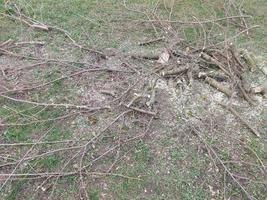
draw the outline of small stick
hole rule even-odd
[[[186,21],[170,20],[162,20],[158,19],[152,20],[128,20],[126,21],[139,22],[143,23],[146,22],[148,23],[159,22],[176,23],[181,24],[204,24],[217,22],[226,20],[230,19],[241,18],[250,18],[253,16],[249,15],[243,15],[239,16],[239,15],[237,16],[232,16],[220,18],[210,20],[198,21],[200,22],[192,21]]]
[[[125,62],[124,62],[120,65],[124,67],[124,66],[130,69],[140,75],[141,74],[138,70],[133,67],[131,67],[131,65]]]
[[[143,96],[139,94],[133,94],[135,95],[132,99],[127,105],[128,108],[136,101]]]
[[[248,103],[255,106],[256,104],[249,96],[246,92],[241,83],[239,81],[238,86],[238,87],[243,95],[243,97],[244,97],[247,102],[248,100]]]
[[[141,78],[139,78],[130,86],[118,97],[111,102],[115,102],[119,100],[129,93],[141,80]]]
[[[43,41],[25,41],[23,42],[18,42],[14,43],[15,46],[24,45],[28,45],[26,44],[33,45],[45,45],[45,42]]]
[[[24,126],[34,124],[47,122],[52,121],[60,120],[65,119],[67,118],[81,113],[82,112],[77,112],[79,113],[73,113],[66,115],[64,115],[59,117],[46,119],[40,120],[33,120],[29,122],[23,123],[14,123],[4,124],[0,123],[0,127],[9,127],[16,126],[14,127],[19,126]]]
[[[238,53],[237,55],[237,51],[233,44],[231,44],[229,50],[230,48],[230,51],[233,57],[238,64],[241,68],[243,70],[247,69],[246,68],[242,63],[240,59],[239,58]]]
[[[158,55],[146,54],[147,55],[143,54],[133,54],[135,55],[131,55],[130,54],[131,58],[135,59],[139,59],[154,60],[158,60],[159,58],[159,56]]]
[[[31,69],[31,68],[46,64],[47,64],[46,60],[45,62],[41,62],[30,65],[29,65],[15,69],[13,70],[20,71],[26,69]]]
[[[90,107],[83,105],[79,106],[81,105],[67,104],[56,104],[50,103],[52,104],[45,103],[41,103],[25,100],[18,99],[7,96],[0,94],[0,97],[4,97],[3,98],[18,102],[30,104],[39,106],[43,106],[58,107],[72,108],[77,109],[84,109],[92,111],[95,111],[104,109],[108,109],[111,108],[107,106],[105,107]]]
[[[211,85],[211,86],[215,88],[221,92],[225,94],[229,97],[231,97],[233,93],[232,91],[224,86],[220,83],[218,82],[214,79],[210,77],[206,77],[205,79],[205,83],[206,82]]]
[[[12,39],[8,39],[7,41],[0,43],[0,47],[2,47],[14,41]]]
[[[166,38],[164,37],[160,37],[162,38],[158,38],[144,42],[142,42],[137,45],[142,46],[144,46],[149,45],[153,43],[160,42],[158,41],[162,41]]]
[[[150,115],[156,115],[156,113],[154,112],[149,111],[141,109],[136,107],[131,106],[127,107],[129,106],[125,104],[121,104],[124,105],[126,107],[138,112]]]
[[[5,146],[3,147],[23,146],[27,146],[36,145],[51,144],[55,144],[70,143],[75,142],[86,141],[89,139],[82,139],[78,140],[67,140],[51,141],[46,141],[36,142],[16,143],[8,143],[0,144],[0,147]]]
[[[34,173],[16,174],[2,174],[0,175],[4,177],[11,176],[11,180],[24,179],[32,179],[45,178],[50,176],[53,177],[58,177],[69,176],[74,175],[79,173],[79,171],[71,171],[73,172],[68,172],[62,173],[58,172],[44,173]],[[115,176],[127,179],[138,180],[142,180],[142,179],[134,177],[131,177],[126,175],[113,173],[99,172],[88,172],[90,173],[82,172],[88,175],[102,175],[111,176]],[[32,177],[34,178],[29,178]]]
[[[51,28],[44,24],[34,24],[30,25],[30,27],[41,30],[45,31],[49,31]]]
[[[203,52],[199,55],[203,58],[203,59],[214,64],[220,68],[224,73],[231,77],[231,74],[227,71],[223,65],[224,64],[222,64],[218,61],[207,54]]]
[[[126,71],[113,69],[107,68],[93,68],[91,69],[87,69],[81,70],[77,72],[73,73],[69,75],[64,76],[53,80],[36,86],[23,88],[21,89],[8,90],[8,91],[0,93],[0,95],[2,94],[18,92],[27,91],[44,87],[55,82],[69,78],[80,75],[84,73],[91,72],[105,71],[110,72],[118,72],[131,73],[130,71]],[[40,62],[39,64],[41,64]]]
[[[99,55],[104,59],[108,58],[107,57],[104,53],[100,52],[100,51],[85,47],[77,43],[70,35],[66,30],[56,27],[50,27],[52,28],[63,33],[67,37],[72,41],[73,45],[81,49],[82,50],[83,50],[94,53]]]
[[[113,90],[100,90],[100,93],[107,95],[109,95],[113,97],[117,96],[116,95],[116,92]]]
[[[251,196],[247,191],[233,175],[233,174],[226,166],[220,158],[214,149],[214,148],[211,147],[206,141],[199,133],[194,127],[194,132],[200,140],[206,147],[207,150],[212,152],[212,153],[219,162],[223,167],[224,169],[229,175],[232,179],[240,188],[247,196],[249,200],[252,200],[252,197]],[[211,157],[211,159],[215,161],[212,157],[213,156],[209,156]],[[215,166],[217,167],[216,163]]]
[[[93,49],[87,48],[83,46],[78,44],[70,35],[66,30],[56,27],[46,25],[40,22],[36,21],[34,21],[28,17],[24,15],[24,17],[29,18],[27,19],[31,21],[32,22],[28,22],[27,20],[20,18],[22,17],[17,17],[0,13],[2,15],[6,17],[20,21],[24,23],[30,27],[44,31],[56,30],[62,33],[68,38],[70,39],[74,46],[75,46],[83,50],[84,50],[95,53],[99,55],[103,58],[106,59],[107,57],[105,54],[99,51]]]
[[[46,58],[41,58],[30,56],[22,55],[11,52],[4,49],[0,48],[0,53],[11,56],[21,59],[37,60],[49,62],[69,64],[78,64],[80,65],[95,66],[91,64],[86,62],[73,61],[67,60],[62,60],[56,59],[50,58],[52,59]]]
[[[246,50],[241,50],[240,53],[241,53],[241,57],[245,62],[249,68],[251,72],[252,71],[255,71],[257,67],[257,63],[253,55],[248,53]]]
[[[161,73],[163,77],[166,77],[179,74],[187,71],[190,67],[188,65],[184,65],[186,66],[180,67],[180,68],[168,71],[165,71],[164,73],[164,71]]]
[[[156,86],[158,79],[155,79],[152,86],[151,87],[152,92],[151,90],[150,100],[145,104],[151,109],[154,104],[156,100]]]
[[[213,78],[214,79],[219,82],[226,81],[230,78],[229,77],[223,73],[222,73],[218,71],[211,71],[209,72],[199,72],[199,73],[194,75],[194,78],[198,78],[205,79],[207,77]]]
[[[240,116],[240,115],[232,106],[221,103],[218,104],[227,109],[242,122],[251,132],[259,138],[261,138],[260,133],[254,128],[246,121]]]
[[[36,147],[35,146],[34,144],[23,156],[17,163],[13,170],[12,169],[12,174],[11,172],[10,176],[7,177],[2,185],[1,184],[0,191],[2,191],[4,187],[7,183],[11,177],[13,173],[14,174],[16,172],[20,165],[24,163],[25,160],[24,160],[29,153],[33,151],[32,150]],[[42,135],[41,136],[38,140],[38,142],[42,141],[51,131],[52,129],[53,131],[54,126],[54,125],[50,128]]]
[[[52,154],[53,154],[63,151],[67,151],[75,149],[82,149],[80,148],[84,147],[84,145],[80,146],[76,146],[64,148],[57,149],[50,151],[48,151],[44,153],[32,156],[25,157],[24,156],[23,161],[35,160],[37,158],[48,156]],[[0,166],[1,167],[13,165],[15,165],[20,161],[16,161],[18,162],[7,163],[3,165]],[[32,146],[35,146],[39,143],[37,143]]]

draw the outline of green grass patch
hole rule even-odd
[[[166,130],[161,132],[163,136],[162,140],[156,142],[159,147],[157,151],[162,151],[162,155],[154,155],[153,146],[144,142],[137,143],[134,150],[130,154],[128,159],[120,161],[114,173],[122,174],[133,177],[140,177],[141,181],[114,176],[110,176],[105,179],[109,188],[107,193],[112,193],[115,199],[131,199],[135,198],[154,199],[210,199],[210,195],[206,185],[216,182],[206,172],[208,157],[205,153],[199,153],[195,148],[195,144],[181,145],[171,137],[173,130],[169,130],[166,124]],[[151,39],[155,38],[155,31],[150,24],[129,21],[131,20],[148,20],[144,14],[126,10],[122,5],[122,1],[112,0],[68,0],[60,1],[48,0],[44,1],[34,0],[11,0],[10,10],[3,9],[4,1],[0,0],[0,12],[12,13],[12,3],[16,3],[25,14],[36,20],[65,29],[80,44],[98,49],[104,49],[110,47],[117,48],[125,54],[136,48],[136,44],[144,39]],[[64,34],[54,31],[46,32],[33,30],[20,22],[11,20],[0,15],[0,42],[8,39],[21,40],[39,40],[47,42],[43,50],[49,56],[62,59],[83,60],[88,56],[88,52],[83,52],[74,48]],[[55,118],[65,114],[66,108],[50,108],[37,107],[33,108],[29,105],[0,99],[0,117],[5,119],[4,123],[27,123],[33,120],[39,120]],[[219,0],[211,1],[190,0],[186,1],[176,1],[173,8],[172,20],[191,21],[211,19],[225,17],[223,1]],[[261,28],[252,30],[249,36],[242,35],[234,40],[238,47],[247,46],[248,42],[252,45],[252,49],[257,46],[266,46],[266,25],[265,21],[266,15],[265,0],[245,1],[242,7],[244,14],[250,14],[255,17],[247,21],[249,25],[260,24]],[[30,92],[25,99],[41,102],[67,103],[72,102],[79,104],[79,98],[69,91],[77,89],[70,84],[68,80],[60,80],[54,82],[43,90]],[[44,132],[50,128],[52,123],[39,123],[25,126],[8,127],[4,129],[3,140],[9,142],[36,141]],[[42,80],[46,82],[54,80],[74,69],[82,68],[81,64],[74,64],[65,68],[49,64],[48,69],[34,70],[34,79],[38,81]],[[203,44],[203,30],[201,25],[175,24],[174,27],[189,44],[193,45]],[[79,180],[75,176],[59,179],[59,187],[55,191],[57,199],[75,199],[75,197],[67,197],[78,191]],[[52,155],[30,162],[38,169],[52,171],[58,169],[64,159],[62,155]],[[157,0],[127,0],[128,7],[146,12],[153,20],[155,16],[151,13],[157,4]],[[65,130],[64,123],[55,126],[47,136],[44,141],[51,141],[67,139],[73,136],[70,130]],[[258,156],[261,160],[266,161],[267,157],[266,145],[258,139],[251,139],[248,145]],[[7,199],[17,199],[23,191],[23,185],[26,181],[13,182]],[[251,182],[247,187],[258,199],[264,199],[264,187],[260,184]],[[90,199],[94,200],[101,199],[102,186],[89,185],[87,189]],[[160,1],[156,13],[160,19],[169,19],[170,7]],[[229,189],[227,195],[232,198],[240,198],[241,191],[233,184]],[[221,28],[213,24],[205,24],[206,31],[211,31],[211,36],[222,32]],[[219,157],[224,161],[230,161],[230,153],[227,148],[218,150]],[[240,27],[231,24],[227,32],[229,37],[240,33]],[[244,156],[251,158],[253,162],[257,162],[255,154],[248,150]],[[73,128],[78,129],[89,123],[83,119]],[[115,138],[106,138],[101,139],[101,145],[106,145]],[[154,24],[160,35],[165,33],[160,24]],[[100,73],[96,79],[110,79],[106,73]],[[224,41],[224,36],[219,36],[214,39],[208,39],[214,42]],[[114,160],[103,161],[102,165],[111,165]],[[40,150],[48,150],[52,145],[43,145]],[[211,146],[218,144],[216,140],[211,142]],[[160,43],[156,48],[166,48]],[[224,29],[227,22],[220,22]],[[238,170],[242,168],[232,167],[231,170]],[[189,111],[188,115],[192,115],[195,111]],[[150,50],[156,46],[145,47]],[[30,52],[20,52],[31,55]],[[105,134],[109,136],[115,133]]]
[[[57,169],[57,168],[61,162],[62,158],[56,155],[51,155],[46,157],[36,160],[38,161],[32,161],[33,166],[39,169],[42,169],[47,171],[51,171]]]
[[[26,183],[27,185],[27,180],[20,180],[18,181],[12,185],[10,193],[7,195],[6,200],[15,200],[20,198],[20,195],[23,189],[23,187]]]
[[[90,191],[89,194],[89,198],[92,200],[99,200],[100,198],[100,196],[99,191]]]

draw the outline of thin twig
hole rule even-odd
[[[159,38],[153,39],[148,41],[142,42],[141,42],[137,45],[141,46],[144,46],[152,44],[158,42],[162,41],[166,38],[165,37],[161,37]]]
[[[121,104],[124,106],[133,110],[141,113],[155,116],[157,113],[155,112],[149,111],[142,109],[132,106],[128,106],[127,104]]]
[[[14,174],[18,168],[25,160],[24,160],[29,153],[34,149],[35,145],[33,145],[23,156],[16,165],[14,169],[13,169],[11,174],[9,174],[11,175],[7,177],[4,182],[1,186],[0,189],[1,192],[9,180],[12,176],[12,174]],[[40,141],[47,136],[47,134],[55,127],[53,126],[45,132],[38,140],[39,141]]]
[[[127,21],[138,22],[147,22],[151,23],[156,22],[172,23],[185,24],[204,24],[217,22],[226,20],[230,19],[239,18],[250,18],[253,16],[247,15],[243,15],[239,16],[232,16],[215,19],[209,20],[197,21],[199,22],[193,21],[187,21],[171,20],[129,20]],[[124,20],[125,22],[125,19]]]
[[[18,99],[7,96],[0,94],[0,97],[17,102],[25,103],[39,106],[43,106],[56,107],[71,108],[76,109],[85,109],[90,111],[91,112],[106,109],[110,109],[110,107],[109,106],[99,107],[90,107],[83,105],[85,106],[80,105],[68,104],[58,104],[50,103],[52,104],[46,103],[42,103],[31,101]]]
[[[243,119],[240,115],[232,106],[221,103],[218,104],[220,105],[228,110],[242,122],[253,134],[260,138],[261,138],[260,133],[247,122]]]
[[[221,92],[222,92],[228,96],[229,97],[231,97],[233,93],[232,91],[220,83],[218,82],[214,79],[210,77],[206,77],[205,80],[205,81],[213,87],[220,91]]]
[[[206,141],[199,133],[195,128],[193,130],[194,132],[198,137],[201,141],[202,142],[203,142],[207,149],[212,152],[212,153],[215,157],[218,162],[222,165],[224,169],[232,179],[240,188],[246,195],[248,198],[248,199],[252,200],[253,199],[252,197],[247,191],[240,183],[230,171],[223,162],[215,151]]]
[[[69,78],[80,75],[85,73],[92,72],[100,72],[104,71],[109,72],[113,72],[132,73],[132,72],[108,68],[95,68],[91,69],[84,69],[77,72],[73,73],[69,75],[66,75],[64,76],[53,80],[36,86],[30,87],[28,87],[20,89],[9,90],[2,93],[0,93],[1,94],[12,93],[16,92],[20,92],[27,91],[44,87],[53,83],[56,82]]]

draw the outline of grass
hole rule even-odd
[[[26,180],[22,180],[20,181],[19,181],[12,186],[11,191],[7,197],[6,196],[6,200],[13,200],[17,199],[20,195],[21,190],[22,191],[24,183],[25,185],[27,181]]]
[[[200,143],[193,140],[198,144],[192,143],[179,144],[171,137],[173,130],[169,130],[166,124],[159,128],[163,136],[154,144],[145,141],[137,142],[128,156],[130,159],[121,161],[116,168],[115,173],[135,177],[140,177],[141,181],[109,176],[102,180],[88,181],[87,191],[90,199],[95,200],[108,198],[121,199],[194,199],[198,200],[211,198],[208,184],[220,185],[223,180],[222,176],[214,178],[214,173],[207,174],[207,168],[210,160],[206,152],[199,152]],[[52,0],[41,1],[35,0],[18,0],[13,2],[20,6],[27,15],[35,19],[67,30],[75,40],[81,41],[84,45],[102,50],[106,48],[117,48],[126,53],[137,47],[136,42],[155,35],[153,28],[145,26],[141,29],[134,23],[125,21],[121,19],[146,19],[143,14],[128,11],[126,12],[120,1],[112,0],[99,1],[95,0],[69,0],[56,2]],[[65,58],[70,55],[76,60],[84,59],[85,53],[71,47],[69,40],[59,33],[49,33],[32,30],[19,22],[8,20],[0,16],[0,41],[4,41],[10,38],[16,40],[35,40],[46,41],[45,51],[56,57]],[[201,20],[213,17],[223,17],[222,7],[224,2],[218,0],[212,1],[188,0],[175,4],[172,18],[187,21],[192,20],[192,15]],[[13,103],[1,100],[1,105],[5,105],[13,109],[0,108],[0,118],[7,118],[6,123],[30,122],[32,117],[43,119],[58,117],[65,113],[65,109],[45,109],[37,108],[31,109],[30,105]],[[33,100],[44,102],[48,100],[55,100],[59,102],[71,101],[76,99],[75,92],[77,85],[67,80],[55,82],[46,90],[26,94]],[[248,13],[257,13],[250,23],[255,24],[262,24],[261,28],[252,32],[249,44],[253,43],[251,48],[256,51],[258,46],[263,50],[266,45],[266,33],[264,21],[266,13],[262,4],[266,4],[264,0],[246,1],[244,7]],[[52,123],[43,123],[24,126],[5,128],[2,140],[9,143],[16,142],[29,142],[39,137],[44,131],[50,127]],[[76,177],[68,177],[59,181],[55,194],[55,199],[75,199],[78,182]],[[52,155],[30,163],[35,169],[51,171],[60,169],[62,162],[67,155],[61,154],[56,156]],[[76,133],[72,126],[56,123],[54,128],[44,140],[49,141],[54,141],[74,138]],[[47,70],[34,70],[34,79],[46,82],[62,76],[62,66],[54,65]],[[6,191],[7,195],[5,199],[19,199],[21,195],[30,195],[33,191],[27,190],[22,186],[28,182],[24,180],[12,182],[10,191]],[[189,25],[182,25],[183,33],[186,41],[190,44],[198,44],[202,38],[201,28]],[[267,160],[266,146],[262,141],[251,138],[249,146],[263,161]],[[129,7],[146,10],[150,13],[157,0],[143,1],[132,0],[127,2]],[[263,199],[265,197],[262,185],[251,182],[247,186],[254,195]],[[234,185],[229,188],[227,196],[240,198],[241,191]],[[226,148],[218,151],[222,161],[230,160],[230,149]],[[240,47],[247,47],[248,43],[247,38],[241,37],[235,43]],[[166,17],[167,12],[162,2],[159,11],[159,15]],[[50,149],[50,145],[45,145],[39,148],[40,152]],[[111,139],[103,138],[101,145],[108,145]],[[249,151],[249,158],[253,162],[258,159]],[[5,11],[3,7],[4,1],[0,1],[0,12]],[[62,56],[62,48],[70,54]],[[106,163],[111,164],[114,159],[107,159]],[[81,69],[80,64],[70,68]],[[103,75],[100,79],[107,79],[107,75]],[[235,27],[230,31],[239,32]],[[85,128],[95,125],[88,123]],[[72,70],[67,67],[65,73]],[[107,188],[103,187],[103,183],[107,183]],[[215,34],[220,29],[214,29]],[[155,154],[158,150],[161,154]],[[66,190],[70,197],[67,197]]]

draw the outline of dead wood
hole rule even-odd
[[[151,87],[151,93],[150,98],[148,102],[146,104],[150,109],[152,108],[156,101],[156,86],[158,79],[155,79],[153,82],[152,86]]]
[[[212,71],[208,72],[200,72],[197,74],[195,74],[194,78],[200,78],[202,79],[208,77],[212,78],[219,82],[225,82],[229,80],[229,77],[219,71]]]
[[[29,45],[27,44],[32,45],[40,45],[41,46],[46,44],[46,42],[42,41],[24,41],[22,42],[17,42],[13,44],[16,46],[25,45]]]
[[[140,94],[134,94],[134,97],[132,99],[127,105],[128,108],[132,105],[139,99],[143,96]]]
[[[117,96],[116,95],[116,92],[113,90],[100,90],[100,93],[107,95],[109,95],[113,97]]]
[[[180,67],[176,69],[168,71],[164,71],[160,74],[164,77],[166,77],[175,75],[186,72],[190,67],[189,65],[185,65],[185,66]]]
[[[203,52],[199,55],[203,58],[203,59],[207,61],[212,63],[213,64],[217,66],[227,75],[231,77],[231,74],[227,71],[225,66],[221,63],[212,57],[207,54]]]
[[[144,46],[159,42],[164,40],[166,38],[164,37],[160,37],[162,38],[158,38],[151,40],[139,43],[138,45],[140,46]]]
[[[134,59],[139,59],[154,60],[158,60],[159,59],[159,55],[151,54],[133,54],[129,56]]]
[[[0,47],[4,47],[4,46],[8,45],[14,41],[12,39],[8,39],[8,40],[1,43],[0,42]]]
[[[237,84],[239,89],[240,89],[241,92],[244,98],[248,103],[252,105],[256,105],[256,102],[252,100],[248,93],[245,91],[244,86],[240,83],[242,82],[238,82]]]
[[[243,71],[246,69],[246,65],[245,67],[241,61],[239,54],[237,50],[233,44],[231,44],[229,49],[234,59],[239,66],[239,68],[242,72]]]
[[[193,128],[193,133],[197,135],[197,136],[203,144],[204,144],[208,151],[212,152],[213,156],[214,154],[215,160],[211,155],[210,157],[215,164],[216,167],[217,165],[215,161],[217,160],[221,165],[222,165],[224,169],[231,178],[239,187],[246,195],[248,198],[248,199],[252,200],[252,198],[250,194],[247,191],[241,184],[230,170],[224,163],[220,158],[220,157],[216,152],[213,147],[211,147],[208,143],[200,134],[198,130],[195,129],[197,128]]]
[[[55,82],[63,80],[69,78],[77,76],[85,73],[92,72],[100,72],[104,71],[109,72],[122,72],[131,73],[131,72],[119,70],[108,68],[93,68],[91,69],[87,69],[81,70],[77,72],[73,73],[72,74],[61,77],[48,82],[35,86],[23,88],[11,90],[8,90],[4,92],[0,92],[0,96],[1,94],[12,93],[19,92],[23,92],[36,89],[42,88]]]
[[[223,107],[228,110],[243,123],[253,134],[260,138],[261,138],[260,133],[253,127],[244,119],[243,118],[231,105],[228,105],[221,103],[218,104],[221,105]]]
[[[248,53],[247,51],[242,49],[240,52],[241,54],[241,58],[243,58],[243,59],[246,63],[248,66],[250,70],[251,71],[255,71],[257,67],[257,64],[253,55]]]
[[[55,30],[62,33],[72,42],[74,46],[86,51],[94,53],[98,55],[100,55],[100,57],[106,59],[107,57],[103,52],[89,48],[85,47],[84,46],[77,43],[70,35],[66,30],[56,27],[47,25],[43,23],[33,20],[27,16],[26,16],[21,13],[17,13],[19,17],[11,15],[7,15],[2,13],[0,13],[2,15],[9,18],[20,21],[32,28],[43,31],[48,31]],[[22,18],[23,17],[25,18]]]
[[[33,24],[29,26],[35,29],[46,31],[52,30],[51,29],[51,28],[44,24]]]
[[[129,106],[126,104],[121,104],[124,106],[133,110],[141,113],[155,116],[157,114],[155,112],[149,111],[135,107],[131,106],[127,107]]]
[[[222,92],[228,96],[229,97],[231,97],[233,94],[233,92],[229,89],[224,86],[220,83],[218,82],[214,79],[210,77],[206,77],[205,80],[205,81],[213,87],[221,92]]]
[[[43,103],[36,102],[32,101],[18,99],[7,96],[0,94],[0,97],[17,102],[25,103],[34,105],[39,106],[44,106],[55,107],[59,107],[77,109],[83,109],[91,111],[96,111],[106,109],[110,109],[110,107],[109,106],[101,107],[91,107],[84,105],[65,104]]]

